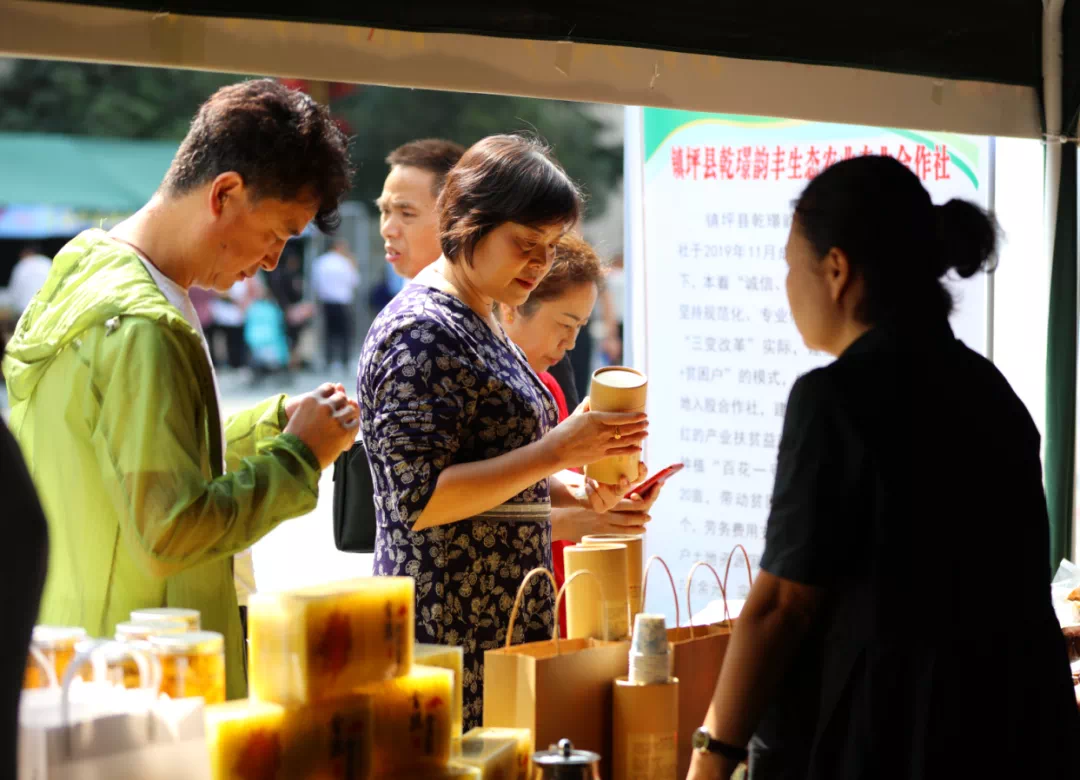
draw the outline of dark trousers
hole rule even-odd
[[[579,336],[575,347],[569,354],[574,376],[574,380],[578,393],[583,397],[589,395],[591,386],[592,364],[594,345],[591,334],[586,328]]]
[[[336,354],[340,356],[340,362],[344,365],[348,365],[352,356],[352,326],[350,314],[350,306],[346,304],[322,303],[325,331],[325,358],[328,363],[334,363]]]
[[[244,326],[218,326],[213,329],[224,334],[226,350],[226,361],[230,368],[237,369],[247,366],[247,347],[244,337]]]

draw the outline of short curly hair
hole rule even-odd
[[[535,139],[514,135],[497,135],[485,138],[471,147],[449,173],[438,201],[441,246],[445,257],[452,263],[462,259],[471,266],[474,250],[482,239],[502,224],[515,223],[533,227],[542,227],[559,224],[572,228],[581,218],[584,208],[581,192],[552,156],[549,149]]]
[[[353,170],[350,160],[347,137],[333,121],[327,108],[300,91],[291,89],[271,78],[247,81],[221,88],[201,106],[164,179],[162,189],[166,195],[181,196],[227,172],[238,173],[257,199],[267,197],[288,201],[311,197],[319,203],[314,223],[325,233],[333,232],[341,221],[338,212],[339,202],[351,188]]]

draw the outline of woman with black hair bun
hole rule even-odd
[[[993,220],[974,204],[956,200],[936,207],[916,176],[893,158],[863,157],[839,163],[812,180],[798,201],[787,247],[787,291],[793,318],[807,346],[837,356],[836,361],[797,380],[788,403],[761,569],[736,625],[706,722],[697,734],[690,778],[726,778],[748,754],[751,780],[909,780],[957,776],[1075,778],[1080,726],[1062,634],[1051,606],[1048,520],[1041,473],[1039,433],[1027,411],[995,366],[956,339],[948,323],[954,300],[942,280],[993,270],[998,233]]]

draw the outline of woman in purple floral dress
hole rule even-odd
[[[443,257],[424,271],[379,314],[365,340],[358,377],[363,436],[372,469],[378,524],[375,553],[376,575],[409,575],[416,579],[416,641],[464,647],[464,728],[480,725],[483,708],[483,652],[505,645],[511,607],[525,574],[534,567],[551,567],[550,507],[582,505],[607,512],[630,487],[587,484],[585,494],[573,495],[551,474],[611,455],[637,451],[648,432],[645,417],[579,411],[558,426],[554,400],[499,324],[492,311],[496,302],[521,305],[550,268],[557,240],[580,218],[581,199],[573,183],[537,142],[514,136],[494,136],[475,145],[448,176],[439,205]],[[553,594],[545,578],[530,582],[513,635],[514,642],[547,640],[553,634]]]

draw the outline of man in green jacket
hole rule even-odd
[[[222,423],[216,381],[208,349],[187,291],[192,286],[226,290],[238,280],[275,267],[287,238],[299,234],[312,219],[324,231],[335,227],[338,203],[351,184],[347,140],[322,106],[272,80],[258,80],[225,87],[201,107],[159,190],[145,207],[109,233],[93,229],[76,237],[56,256],[48,280],[22,317],[2,363],[12,406],[10,422],[38,489],[49,524],[51,551],[39,623],[83,627],[93,636],[110,636],[133,609],[167,606],[198,609],[205,629],[225,634],[228,698],[245,696],[241,630],[231,559],[285,520],[314,510],[320,473],[354,440],[359,409],[338,384],[298,398],[275,397]]]

